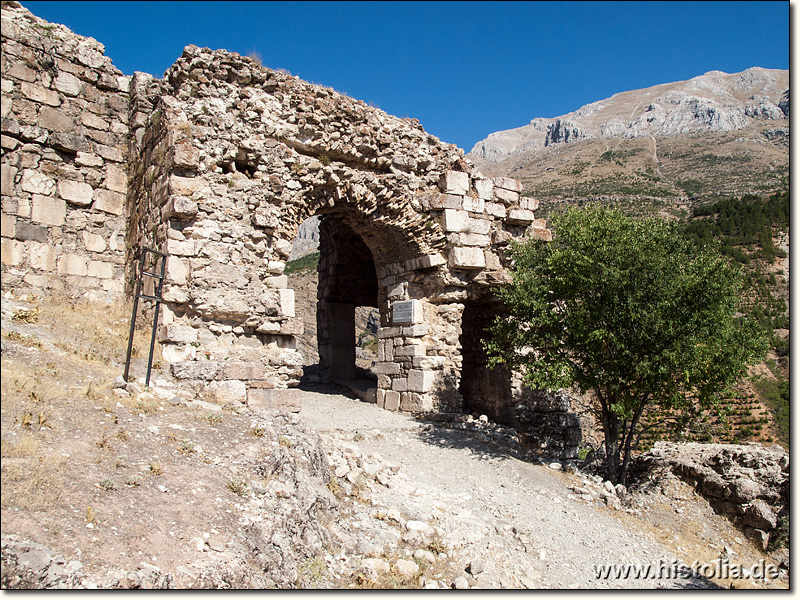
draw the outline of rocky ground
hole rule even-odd
[[[2,305],[2,587],[164,588],[556,588],[560,589],[730,587],[787,588],[788,553],[765,555],[688,485],[665,472],[655,485],[630,494],[568,464],[533,464],[518,452],[514,431],[468,415],[425,422],[341,395],[339,387],[305,389],[299,414],[263,413],[236,402],[222,405],[210,394],[170,380],[157,366],[150,387],[118,381],[128,325],[124,314],[104,313],[101,326],[92,308],[66,301],[56,304],[6,295]],[[762,559],[782,566],[778,577],[767,580],[703,577],[597,577],[599,565],[650,565],[668,574],[673,565],[709,565],[721,559],[750,568]],[[138,377],[145,372],[140,350],[131,370]],[[147,338],[139,335],[134,347],[146,347]]]

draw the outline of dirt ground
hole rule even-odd
[[[389,412],[346,396],[334,387],[306,390],[300,414],[284,420],[237,403],[222,407],[203,391],[172,381],[157,360],[149,389],[114,390],[114,381],[123,373],[129,318],[124,307],[104,309],[69,301],[17,298],[6,292],[2,304],[2,537],[33,542],[83,567],[83,585],[107,586],[148,565],[172,578],[172,587],[195,587],[211,569],[254,568],[240,544],[243,518],[254,518],[263,502],[253,460],[290,441],[275,430],[303,423],[318,433],[331,465],[330,487],[337,500],[331,548],[298,570],[296,587],[558,588],[754,587],[759,589],[788,587],[787,573],[775,580],[597,578],[595,564],[709,563],[723,555],[745,566],[782,558],[761,555],[724,517],[714,514],[706,502],[680,481],[668,481],[661,491],[622,500],[618,511],[602,500],[602,480],[555,465],[526,463],[514,448],[513,432],[478,419],[448,425],[418,420],[409,415]],[[144,376],[149,337],[137,331],[132,376]],[[364,576],[385,563],[388,575]]]

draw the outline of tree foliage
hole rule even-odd
[[[494,365],[502,363],[522,369],[527,385],[538,388],[564,388],[577,385],[582,392],[593,391],[597,401],[597,414],[604,431],[608,478],[615,483],[625,483],[632,443],[645,408],[652,407],[689,416],[693,411],[708,408],[721,401],[726,391],[766,349],[766,336],[755,322],[735,318],[741,290],[741,273],[711,249],[699,247],[680,234],[675,225],[656,219],[632,219],[615,210],[593,207],[586,209],[572,209],[554,219],[554,242],[531,240],[512,246],[512,283],[498,291],[510,311],[510,316],[496,319],[486,348]]]

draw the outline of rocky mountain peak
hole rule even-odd
[[[788,118],[789,71],[754,67],[740,73],[730,74],[719,71],[712,71],[685,81],[662,84],[648,88],[618,93],[609,98],[588,104],[573,112],[550,119],[536,118],[523,127],[493,133],[473,147],[469,156],[483,161],[498,162],[518,154],[540,150],[553,144],[568,143],[597,138],[624,138],[659,137],[709,131],[722,132],[746,129],[756,120],[778,120]]]

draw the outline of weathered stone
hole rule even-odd
[[[58,188],[59,196],[72,204],[80,206],[87,206],[91,204],[93,197],[93,188],[88,183],[66,180],[61,180],[58,184]]]
[[[74,120],[59,110],[44,105],[39,112],[39,118],[38,122],[39,126],[51,130],[62,132],[68,132],[72,131],[74,127]]]
[[[107,165],[105,169],[105,175],[104,186],[105,188],[114,192],[125,193],[127,190],[127,177],[125,171],[114,165]]]
[[[96,261],[89,261],[86,274],[91,277],[95,277],[101,279],[110,279],[114,277],[114,264],[112,263],[101,261]]]
[[[52,106],[59,106],[61,102],[58,92],[46,88],[38,84],[29,82],[20,82],[20,90],[23,96],[33,101]]]
[[[6,214],[4,211],[0,216],[0,234],[3,237],[15,237],[16,233],[16,217]]]
[[[443,173],[440,179],[440,188],[443,193],[462,195],[468,194],[469,188],[469,175],[466,173],[448,170]]]
[[[408,380],[408,390],[410,391],[424,393],[431,390],[435,381],[435,373],[431,371],[425,371],[413,369],[409,371]]]
[[[42,196],[37,194],[32,196],[31,218],[33,222],[51,226],[61,226],[65,224],[66,210],[66,204],[64,200]]]
[[[209,361],[185,361],[183,362],[173,362],[170,366],[173,375],[176,379],[193,380],[204,380],[209,381],[214,379],[220,368],[220,363]]]
[[[198,338],[197,330],[188,326],[182,326],[176,323],[172,323],[159,326],[158,335],[158,339],[160,342],[183,343],[189,343],[196,342]]]
[[[744,523],[757,529],[768,530],[774,529],[777,523],[777,518],[775,514],[766,502],[757,498],[751,503],[750,507],[746,509],[744,517]]]
[[[273,389],[251,388],[247,390],[247,403],[248,407],[254,410],[272,410],[290,412],[299,412],[301,408],[301,399],[302,391],[297,389]]]
[[[87,275],[87,260],[83,256],[72,254],[65,254],[58,259],[58,273],[64,275],[74,275],[83,276]]]
[[[23,171],[20,186],[23,191],[46,196],[52,196],[55,190],[56,185],[53,179],[37,171],[27,169]]]
[[[102,236],[85,231],[82,234],[84,246],[87,250],[92,252],[101,253],[105,251],[107,247],[106,241]]]
[[[17,169],[8,164],[4,163],[0,166],[0,194],[10,196],[14,194],[14,181],[17,171]]]
[[[531,224],[534,220],[534,214],[532,211],[521,209],[511,209],[507,211],[506,222],[510,224],[523,225]]]
[[[475,247],[455,247],[451,250],[449,263],[451,267],[459,269],[479,269],[484,268],[486,264],[483,249]]]

